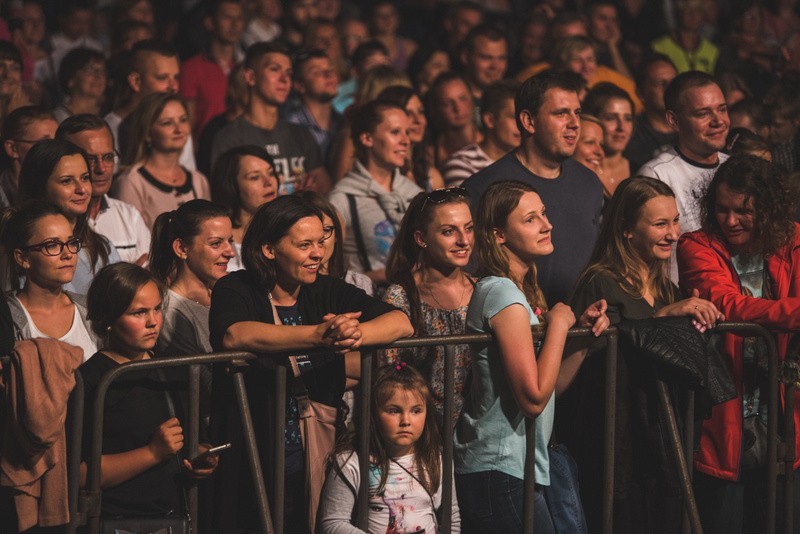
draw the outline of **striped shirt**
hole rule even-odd
[[[472,175],[488,166],[494,162],[477,144],[473,143],[462,148],[451,155],[444,163],[441,170],[446,186],[457,186]]]

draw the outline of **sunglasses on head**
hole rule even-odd
[[[470,195],[469,191],[459,186],[449,187],[434,190],[428,193],[423,204],[422,209],[423,210],[429,201],[435,204],[440,204],[454,198],[469,199]]]

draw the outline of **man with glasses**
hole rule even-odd
[[[110,198],[107,194],[111,186],[117,157],[111,132],[106,122],[98,116],[90,114],[80,114],[69,117],[63,121],[56,132],[56,138],[74,143],[86,153],[89,164],[92,181],[92,195],[88,210],[88,221],[93,230],[107,238],[115,247],[123,261],[142,265],[147,262],[151,239],[150,232],[141,215],[135,207],[125,202]]]

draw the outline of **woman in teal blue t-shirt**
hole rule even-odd
[[[570,307],[560,302],[548,310],[536,280],[535,259],[553,252],[550,224],[540,197],[532,187],[521,182],[505,181],[491,185],[481,199],[477,212],[475,249],[484,277],[477,284],[467,312],[467,330],[493,333],[496,344],[481,346],[474,357],[471,385],[454,435],[456,483],[465,532],[503,531],[507,533],[522,532],[523,485],[525,457],[525,417],[536,417],[536,483],[542,486],[550,485],[547,446],[552,428],[555,390],[565,388],[582,361],[586,351],[580,350],[561,365],[568,331],[577,321]],[[604,300],[589,306],[578,321],[579,326],[590,327],[597,336],[608,326]],[[535,503],[535,530],[537,534],[555,532],[543,497],[537,488]],[[539,324],[541,317],[547,325],[547,332],[537,359],[529,326]]]

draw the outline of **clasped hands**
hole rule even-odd
[[[356,350],[360,347],[363,341],[363,334],[361,330],[361,324],[359,320],[362,312],[347,312],[349,313],[338,314],[328,313],[323,318],[323,322],[318,325],[317,329],[320,345],[333,349],[337,352],[344,353]]]

